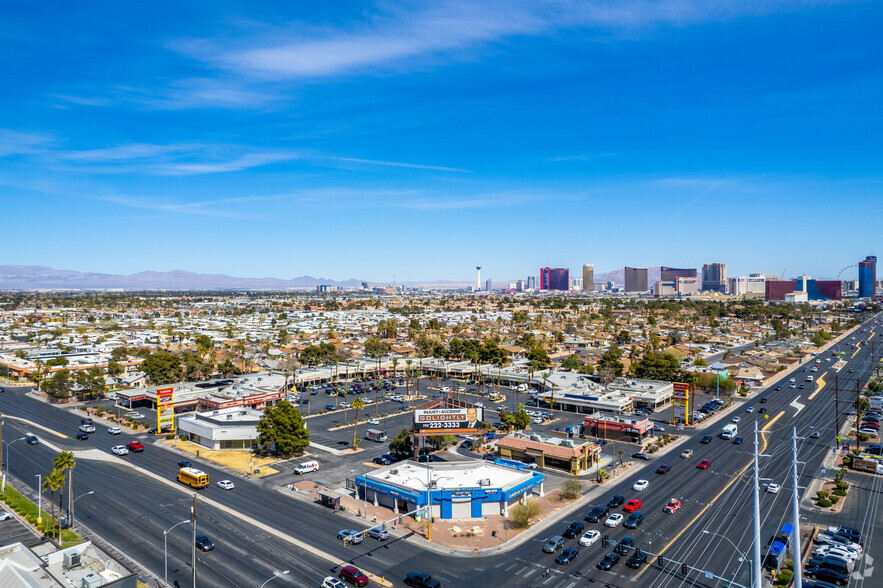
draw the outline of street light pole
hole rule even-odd
[[[26,439],[28,437],[21,437],[23,438],[16,439],[6,444],[6,472],[8,476],[11,472],[11,469],[9,465],[9,450],[10,446],[16,442],[21,441]]]
[[[35,476],[38,477],[38,514],[37,521],[38,525],[42,523],[42,475],[38,474]],[[8,458],[7,461],[8,464]]]
[[[176,527],[182,524],[190,523],[189,519],[180,522],[174,525],[169,529],[163,531],[164,541],[164,580],[167,585],[168,583],[168,566],[167,543],[167,534]]]
[[[733,542],[733,541],[724,535],[709,531],[710,530],[702,530],[702,533],[709,534],[722,538],[729,542],[733,547],[736,552],[740,556],[739,561],[747,561],[749,568],[749,573],[751,577],[751,580],[749,585],[753,588],[754,586],[754,578],[752,572],[753,567],[751,559],[741,552]]]
[[[274,570],[273,575],[262,584],[260,588],[262,588],[268,583],[274,579],[280,576],[289,574],[289,570],[280,571],[278,570]]]
[[[74,530],[75,514],[75,505],[76,501],[85,496],[90,495],[94,493],[94,491],[90,491],[81,495],[72,501],[71,506],[71,510],[70,517],[71,519],[70,524],[70,528],[72,532]]]

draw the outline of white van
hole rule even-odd
[[[295,467],[294,472],[296,474],[303,474],[311,472],[318,471],[319,465],[317,461],[309,461],[300,464]]]

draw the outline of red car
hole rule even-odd
[[[641,505],[642,505],[642,501],[637,499],[632,499],[622,508],[626,512],[634,512],[640,509]]]
[[[130,441],[126,446],[130,451],[135,452],[143,452],[144,448],[143,444],[138,441]]]
[[[356,586],[361,587],[366,586],[369,582],[368,576],[354,566],[344,566],[341,570],[339,576],[341,580],[354,584]]]
[[[668,504],[664,508],[664,512],[669,513],[675,513],[681,506],[681,501],[676,499],[672,498]]]
[[[699,462],[699,463],[697,467],[700,469],[708,469],[711,463],[709,459],[704,459]]]

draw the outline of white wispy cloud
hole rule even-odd
[[[320,157],[319,158],[335,161],[391,167],[397,167],[428,170],[464,173],[471,173],[470,170],[432,165],[409,163],[403,162],[376,160],[354,158],[334,156]]]
[[[46,133],[36,132],[26,132],[9,129],[0,129],[0,157],[14,155],[23,155],[37,153],[43,151],[55,140],[54,136]]]
[[[614,156],[617,154],[613,152],[609,152],[605,153],[582,153],[560,156],[549,158],[548,161],[553,162],[580,161],[586,161],[600,159]]]

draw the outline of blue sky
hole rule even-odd
[[[883,213],[881,119],[883,81],[882,4],[877,2],[513,1],[469,2],[89,2],[1,3],[0,60],[4,81],[0,102],[0,181],[5,263],[113,273],[178,269],[245,276],[357,278],[375,281],[470,280],[479,261],[485,276],[504,281],[536,274],[540,266],[578,267],[593,262],[598,273],[628,265],[694,267],[717,260],[728,263],[730,276],[758,271],[831,277],[868,254],[883,254],[874,221]]]

